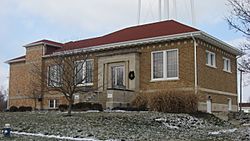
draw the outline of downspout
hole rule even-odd
[[[198,91],[198,87],[196,86],[198,86],[198,82],[197,77],[198,79],[197,74],[197,44],[196,40],[193,35],[192,33],[191,36],[194,42],[194,85],[195,93],[196,95]]]

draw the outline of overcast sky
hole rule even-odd
[[[7,88],[8,84],[8,65],[3,62],[6,60],[20,56],[25,54],[25,49],[21,46],[37,40],[46,39],[54,40],[60,42],[67,42],[72,40],[76,40],[89,38],[99,36],[127,27],[137,24],[138,4],[138,0],[56,0],[0,0],[0,41],[1,45],[0,50],[0,84]],[[227,4],[227,0],[195,0],[195,15],[196,23],[194,26],[224,41],[237,47],[239,43],[245,39],[241,34],[229,29],[228,25],[225,20],[225,18],[229,13],[230,9]],[[154,22],[158,21],[158,0],[142,0],[141,19],[140,17],[141,24],[146,23]],[[177,0],[177,20],[186,24],[191,25],[190,0]],[[250,96],[250,88],[244,86],[244,101]],[[170,18],[173,18],[172,2],[170,2],[171,7]]]

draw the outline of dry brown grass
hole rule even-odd
[[[147,94],[138,94],[134,100],[133,99],[132,105],[138,108],[147,107],[152,111],[164,112],[171,113],[193,113],[197,111],[198,107],[198,99],[196,95],[191,91],[190,92],[184,91],[164,91],[160,92]]]

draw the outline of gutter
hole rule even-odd
[[[194,42],[194,72],[195,75],[194,78],[195,76],[194,80],[195,78],[194,83],[195,94],[197,94],[198,90],[198,84],[197,69],[197,44],[196,40],[193,35],[192,33],[190,34]]]

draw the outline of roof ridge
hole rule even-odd
[[[171,22],[176,23],[183,26],[190,28],[193,28],[191,29],[199,31],[198,29],[188,25],[184,25],[186,24],[170,19],[172,20],[167,20],[156,22],[152,22],[144,24],[136,25],[128,27],[123,28],[119,30],[117,30],[115,31],[104,35],[91,38],[83,39],[74,41],[70,41],[66,43],[65,44],[73,42],[74,43],[84,41],[95,39],[110,36],[108,35],[112,35],[119,32],[131,29],[138,28],[142,27],[155,25],[160,24],[166,23],[167,22]]]

